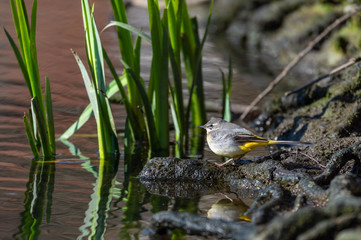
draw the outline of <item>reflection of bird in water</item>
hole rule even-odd
[[[207,213],[208,218],[215,219],[219,219],[227,221],[234,221],[241,220],[250,221],[252,220],[248,217],[243,215],[248,209],[249,208],[242,200],[238,199],[234,199],[224,198],[226,199],[222,199],[218,200],[215,204],[214,203],[209,211],[208,209],[208,215]]]

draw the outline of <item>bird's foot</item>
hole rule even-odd
[[[233,158],[230,159],[223,163],[222,164],[216,163],[214,164],[218,167],[222,167],[228,164],[232,161],[233,161]]]

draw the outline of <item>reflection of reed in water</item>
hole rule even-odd
[[[244,220],[248,221],[252,220],[250,218],[243,215],[248,209],[249,208],[242,200],[238,199],[233,199],[226,198],[218,200],[215,204],[213,204],[211,208],[208,212],[207,217],[213,219],[219,219],[227,221],[233,221]]]
[[[40,227],[43,221],[44,209],[46,216],[46,223],[50,223],[51,210],[52,206],[52,196],[54,188],[55,164],[53,161],[41,161],[33,160],[31,166],[29,174],[29,178],[25,194],[24,205],[25,210],[21,214],[21,222],[18,228],[20,230],[14,234],[14,239],[38,239],[41,232]]]
[[[115,179],[118,167],[119,157],[115,158],[101,159],[99,165],[99,169],[97,179],[94,187],[94,191],[91,196],[91,200],[88,205],[88,209],[85,213],[84,224],[78,229],[81,231],[81,235],[76,239],[82,239],[87,236],[90,239],[104,239],[104,235],[106,230],[107,225],[106,222],[109,216],[108,213],[112,199],[113,199],[116,179]]]

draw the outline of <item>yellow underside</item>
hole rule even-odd
[[[256,148],[267,145],[271,144],[273,144],[268,141],[264,141],[266,142],[248,142],[243,145],[240,146],[241,150],[245,152],[248,152]]]

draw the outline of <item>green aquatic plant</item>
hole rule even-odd
[[[122,93],[124,87],[119,85],[123,102],[130,103],[125,105],[129,120],[127,126],[130,131],[131,142],[143,141],[144,135],[148,140],[152,151],[159,155],[168,155],[169,143],[169,113],[168,92],[168,53],[167,10],[163,10],[163,17],[161,18],[158,2],[148,1],[148,7],[151,35],[151,37],[144,33],[127,24],[127,18],[124,3],[121,1],[111,1],[113,9],[114,17],[116,21],[109,24],[106,28],[112,26],[117,26],[118,40],[122,57],[121,61],[124,66],[124,74],[127,79],[128,95]],[[149,81],[148,89],[146,89],[144,81],[140,76],[140,57],[141,37],[152,44],[153,56]],[[131,37],[131,32],[137,34],[138,38],[134,46]],[[118,75],[113,70],[111,62],[107,61],[114,77]]]
[[[87,60],[91,77],[89,75],[84,65],[78,55],[74,51],[73,53],[81,72],[91,105],[93,110],[97,125],[99,153],[101,159],[115,156],[119,154],[119,147],[114,123],[109,101],[105,95],[106,89],[104,66],[104,57],[103,50],[93,14],[90,10],[88,0],[81,0],[83,21],[85,33],[85,41]]]
[[[111,0],[115,20],[107,25],[103,31],[109,27],[116,26],[120,51],[122,57],[121,61],[124,67],[121,81],[111,61],[103,48],[103,55],[118,88],[127,113],[126,134],[125,144],[132,144],[141,142],[147,138],[151,150],[157,155],[169,155],[169,112],[172,116],[175,132],[175,156],[185,157],[185,151],[189,144],[187,135],[190,126],[194,136],[190,139],[197,139],[191,143],[196,146],[191,148],[191,154],[201,153],[204,145],[203,134],[196,126],[206,123],[206,115],[204,101],[202,70],[202,51],[206,38],[211,17],[213,2],[212,0],[205,32],[201,40],[198,34],[197,20],[189,17],[186,2],[182,0],[166,1],[166,5],[161,15],[158,0],[148,0],[148,7],[150,30],[150,36],[128,24],[125,6],[123,1]],[[151,43],[153,52],[148,88],[140,75],[140,58],[141,38]],[[89,107],[83,113],[81,118],[67,132],[63,134],[61,138],[68,138],[89,118],[91,111]],[[183,57],[185,73],[188,80],[188,88],[189,100],[187,106],[184,105],[184,98],[182,84],[181,54]],[[131,33],[137,35],[137,39],[133,45]],[[172,78],[169,77],[171,71]],[[191,120],[191,124],[187,123]]]
[[[189,92],[189,97],[186,115],[186,129],[188,129],[188,121],[191,112],[192,117],[191,121],[192,125],[192,132],[190,154],[198,154],[202,152],[204,147],[204,133],[201,128],[197,127],[207,122],[206,115],[205,102],[203,85],[202,64],[202,53],[208,32],[208,28],[210,23],[212,10],[213,10],[213,0],[211,3],[206,27],[202,40],[199,36],[198,23],[196,18],[190,18],[185,1],[181,1],[183,5],[183,9],[181,13],[182,19],[182,23],[181,40],[182,50],[185,66],[185,72],[187,77]]]
[[[133,80],[129,72],[125,68],[124,73],[126,78],[128,87],[128,95],[123,91],[124,85],[118,85],[122,98],[122,100],[125,104],[126,109],[129,121],[127,121],[127,125],[126,127],[131,129],[131,134],[129,137],[129,144],[132,145],[135,141],[143,139],[144,134],[146,127],[145,121],[144,117],[142,113],[142,105],[141,96],[136,84]],[[138,79],[140,79],[140,56],[141,40],[139,37],[137,40],[135,46],[133,46],[132,38],[130,33],[128,30],[117,28],[118,39],[123,39],[118,41],[121,53],[123,59],[134,72]],[[125,6],[123,1],[115,0],[111,0],[112,7],[115,21],[123,22],[127,23],[127,19]],[[112,71],[113,76],[115,71]],[[149,126],[148,129],[149,132]]]
[[[79,129],[88,121],[93,114],[92,104],[89,104],[83,111],[80,116],[78,120],[71,125],[59,138],[62,142],[62,140],[66,140],[69,138]],[[113,80],[106,86],[106,90],[105,93],[108,98],[112,97],[113,95],[119,91],[115,80]],[[116,79],[120,81],[122,85],[126,85],[126,80],[124,76],[121,76]]]
[[[204,105],[204,97],[202,73],[202,51],[206,38],[211,17],[213,2],[211,4],[207,25],[202,41],[199,41],[197,23],[196,19],[191,19],[189,16],[186,2],[182,0],[178,1],[166,1],[166,7],[163,11],[163,18],[160,17],[158,1],[148,0],[148,6],[149,18],[151,33],[151,40],[153,51],[153,55],[150,81],[148,91],[148,95],[152,101],[152,105],[153,109],[163,108],[166,109],[170,108],[175,129],[175,156],[182,157],[189,144],[187,136],[189,128],[190,115],[192,116],[191,125],[195,141],[191,144],[193,147],[190,153],[193,154],[202,152],[204,143],[203,137],[203,133],[198,130],[197,126],[203,124],[206,120],[206,113]],[[183,105],[184,100],[182,82],[181,57],[182,53],[185,65],[185,71],[188,82],[188,90],[189,98],[187,107]],[[166,122],[169,117],[165,115],[167,111],[163,110],[162,121],[156,122],[161,130],[165,130],[164,126],[168,126]],[[170,61],[173,79],[172,82],[166,74],[168,71],[168,63],[167,59]],[[170,98],[169,104],[163,100]],[[163,139],[167,136],[164,132],[164,137],[159,139]],[[164,88],[168,85],[168,91]]]
[[[29,112],[29,118],[24,113],[24,122],[26,133],[35,159],[40,158],[40,147],[42,150],[42,154],[44,158],[52,158],[56,152],[54,126],[52,105],[50,89],[50,81],[46,76],[45,99],[44,99],[42,91],[38,64],[36,42],[36,30],[37,0],[33,1],[31,16],[31,22],[29,21],[26,6],[23,0],[10,0],[12,14],[18,41],[19,48],[13,39],[4,27],[4,30],[16,57],[24,78],[31,97],[31,109]]]
[[[230,98],[232,86],[232,62],[230,57],[228,67],[228,75],[226,80],[225,74],[221,70],[222,78],[223,89],[222,96],[222,118],[227,121],[230,122],[232,119]]]

